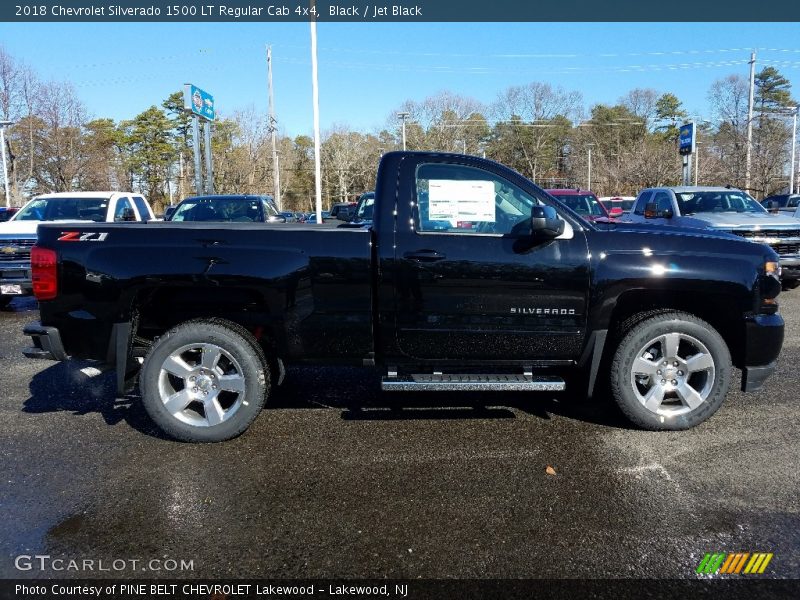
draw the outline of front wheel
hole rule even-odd
[[[644,320],[636,325],[622,338],[613,358],[610,377],[613,397],[624,414],[635,424],[645,429],[656,430],[681,430],[693,427],[707,419],[719,409],[729,389],[733,362],[726,344],[718,332],[706,322],[690,314],[679,312],[667,312]]]
[[[179,440],[193,442],[217,442],[233,438],[245,431],[263,408],[269,387],[269,376],[262,351],[249,332],[235,323],[219,320],[195,320],[178,325],[156,341],[144,361],[140,375],[140,385],[144,406],[151,418],[165,433]]]

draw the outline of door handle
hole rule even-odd
[[[406,259],[418,262],[433,262],[445,259],[446,255],[433,250],[421,250],[417,251],[404,253],[403,256]]]

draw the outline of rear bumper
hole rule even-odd
[[[53,327],[43,326],[37,321],[24,326],[23,333],[31,337],[33,346],[23,350],[23,353],[27,358],[63,361],[69,358],[65,352],[61,337],[59,330]]]
[[[762,386],[764,382],[775,370],[777,361],[782,345],[784,337],[784,321],[780,314],[773,315],[756,315],[747,320],[745,331],[744,363],[742,367],[742,390],[746,392],[758,391]]]

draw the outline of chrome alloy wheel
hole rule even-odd
[[[160,398],[168,412],[175,418],[184,423],[195,426],[206,427],[217,425],[231,418],[244,403],[246,383],[242,368],[233,356],[222,347],[208,343],[197,343],[183,346],[173,352],[164,360],[159,373],[158,389]]]
[[[673,332],[658,336],[645,344],[637,353],[631,368],[630,382],[639,402],[650,411],[661,416],[677,416],[693,411],[707,400],[714,386],[716,371],[713,357],[707,347],[697,339],[687,334]]]

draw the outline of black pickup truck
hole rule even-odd
[[[646,429],[687,429],[705,420],[718,409],[729,389],[735,367],[742,369],[742,389],[755,392],[775,369],[785,329],[776,300],[781,288],[779,258],[770,247],[724,233],[620,223],[591,224],[517,173],[497,163],[463,155],[397,152],[385,154],[379,166],[372,228],[320,228],[293,224],[270,226],[234,223],[42,224],[32,256],[33,278],[42,320],[24,328],[33,341],[25,356],[59,360],[75,357],[100,360],[115,365],[120,392],[137,380],[148,415],[169,435],[187,441],[220,441],[241,434],[259,413],[289,363],[370,365],[383,370],[382,388],[388,391],[563,391],[569,383],[582,398],[605,385],[627,418]]]

